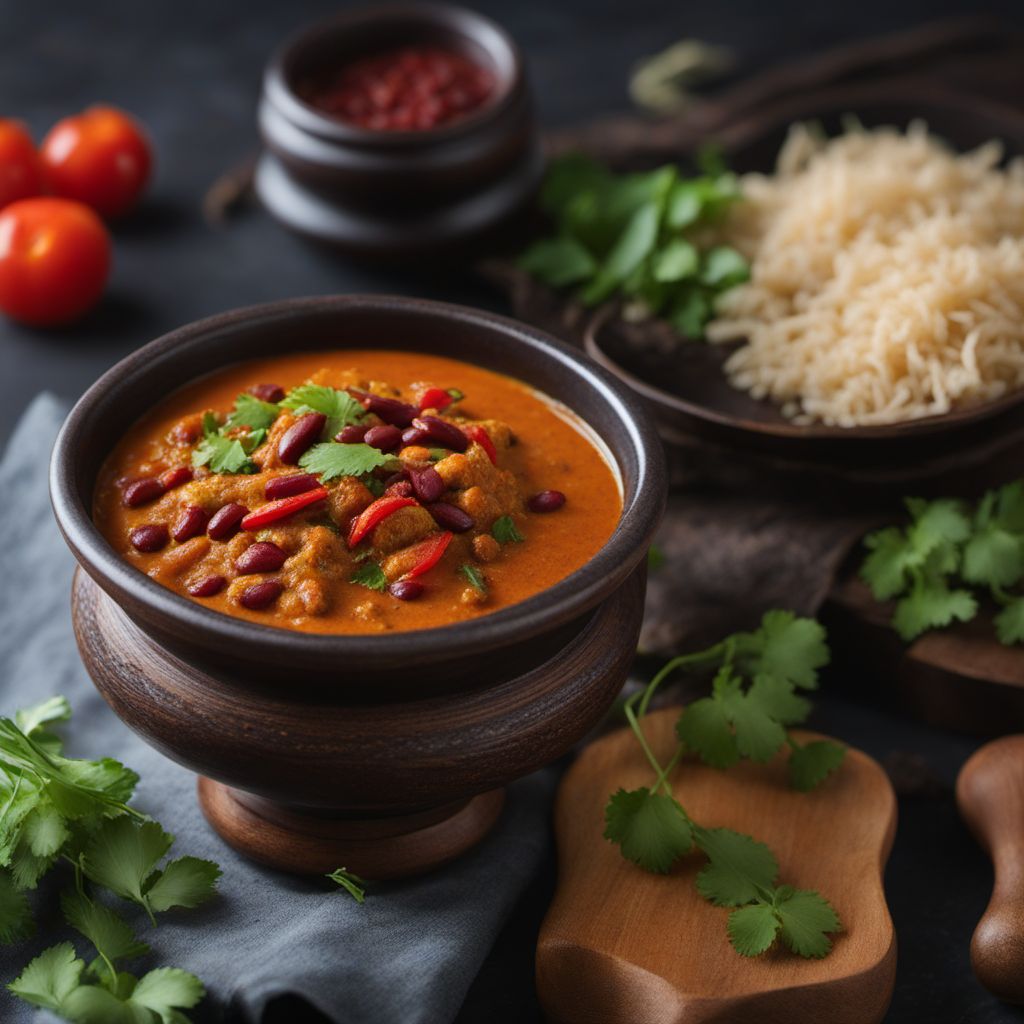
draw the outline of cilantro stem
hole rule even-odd
[[[662,777],[662,768],[657,758],[648,743],[640,727],[639,722],[632,706],[639,693],[624,704],[624,712],[630,727],[637,739],[650,765],[658,776]],[[672,791],[663,778],[660,784],[662,784],[670,796]]]
[[[666,678],[677,670],[686,666],[696,665],[717,660],[726,650],[725,642],[721,642],[705,650],[677,657],[672,659],[663,666],[647,685],[642,693],[639,710],[640,717],[646,714],[651,700],[657,689]]]
[[[679,763],[685,753],[685,747],[682,743],[678,744],[675,752],[666,766],[658,770],[658,776],[654,784],[650,787],[649,791],[653,794],[657,792],[659,787],[666,783],[668,777]],[[666,786],[666,790],[670,791],[670,787]],[[689,820],[688,816],[684,812],[684,816]]]

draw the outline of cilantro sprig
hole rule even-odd
[[[716,222],[740,196],[737,178],[716,165],[695,178],[684,178],[672,164],[644,173],[617,175],[590,158],[576,153],[555,161],[549,169],[541,194],[541,205],[555,225],[555,234],[532,245],[520,258],[519,267],[555,289],[575,286],[584,305],[596,305],[619,293],[625,298],[630,316],[666,316],[681,335],[699,339],[713,313],[716,296],[749,278],[748,262],[734,249],[719,245],[701,252],[692,236],[693,230]]]
[[[324,437],[333,438],[343,427],[357,423],[365,416],[365,410],[361,404],[346,392],[331,387],[306,383],[291,390],[281,402],[281,406],[292,411],[297,415],[303,415],[310,412],[317,412],[327,416],[327,421],[323,433]]]
[[[256,467],[248,456],[265,440],[266,428],[247,429],[241,432],[230,426],[231,415],[222,427],[214,413],[206,412],[202,421],[203,436],[192,454],[192,463],[195,468],[206,466],[214,473],[225,474],[246,474],[254,472]],[[233,431],[229,437],[228,430]]]
[[[143,908],[152,922],[156,914],[175,907],[195,907],[212,897],[221,870],[211,862],[187,856],[161,863],[174,841],[158,824],[128,804],[139,776],[114,759],[84,760],[66,758],[54,726],[69,719],[72,711],[65,698],[55,697],[0,721],[0,943],[26,938],[34,926],[27,891],[36,888],[42,876],[61,861],[73,868],[75,886],[61,898],[66,921],[95,946],[97,956],[87,967],[68,942],[49,948],[33,960],[8,988],[17,997],[83,1023],[149,1020],[178,1024],[188,1021],[180,1011],[195,1005],[204,994],[202,984],[192,974],[172,968],[158,968],[137,979],[118,964],[147,954],[148,946],[136,937],[130,924],[108,906],[93,899],[88,886],[101,886],[120,898]]]
[[[299,466],[311,473],[319,474],[324,483],[340,477],[364,477],[375,469],[395,463],[394,457],[363,443],[342,443],[333,441],[318,444],[309,449],[299,460]]]
[[[624,857],[648,871],[666,874],[677,860],[696,848],[709,860],[696,879],[699,893],[713,904],[731,909],[727,929],[733,948],[743,956],[759,956],[778,940],[803,957],[824,957],[832,947],[829,936],[842,928],[837,914],[819,893],[778,884],[779,866],[770,848],[749,836],[724,828],[708,829],[695,822],[674,795],[669,777],[688,752],[714,767],[725,768],[744,757],[763,762],[787,748],[790,783],[799,790],[811,790],[841,765],[846,748],[825,739],[802,744],[789,734],[786,727],[806,720],[811,704],[800,692],[816,688],[818,671],[830,659],[824,630],[817,622],[777,610],[765,614],[758,630],[734,634],[708,649],[674,658],[639,692],[625,702],[624,713],[656,777],[650,787],[612,794],[605,809],[605,837],[619,846]],[[641,722],[657,689],[668,677],[679,670],[716,671],[711,695],[685,707],[676,724],[678,743],[668,763],[663,766],[645,738]]]
[[[930,501],[913,497],[904,501],[911,520],[905,527],[890,526],[869,534],[864,542],[868,552],[859,572],[878,601],[896,600],[891,623],[903,640],[909,641],[927,631],[974,619],[979,609],[978,590],[983,591],[1001,609],[995,618],[996,637],[1005,645],[1024,643],[1024,491],[1024,479],[986,493],[973,508],[966,502],[947,498]]]

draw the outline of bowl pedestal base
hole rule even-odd
[[[199,803],[208,822],[227,843],[251,860],[292,873],[322,875],[342,867],[370,880],[403,877],[429,871],[446,864],[479,842],[497,822],[504,803],[505,789],[492,790],[465,801],[414,814],[377,818],[344,818],[297,811],[201,776],[197,784]]]

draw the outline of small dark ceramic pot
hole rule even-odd
[[[265,74],[258,121],[266,149],[256,168],[255,189],[266,208],[289,228],[316,240],[375,255],[409,257],[466,242],[498,227],[526,204],[537,187],[543,166],[521,52],[502,29],[480,14],[453,6],[405,4],[362,8],[315,24],[286,43],[273,57]],[[415,43],[439,45],[466,55],[493,75],[494,93],[480,108],[457,120],[427,130],[373,131],[346,122],[312,106],[302,98],[303,85],[328,70],[376,52]]]
[[[128,725],[169,756],[201,773],[200,800],[215,829],[243,852],[280,868],[317,873],[344,864],[373,878],[404,874],[442,864],[479,839],[498,816],[501,786],[558,758],[595,726],[620,690],[635,650],[642,614],[647,548],[664,506],[665,486],[661,446],[642,406],[616,379],[564,344],[514,321],[460,307],[400,298],[352,297],[294,300],[232,312],[186,326],[138,350],[103,376],[76,405],[57,440],[51,468],[51,492],[58,524],[81,566],[74,589],[74,623],[84,661],[99,690]],[[609,542],[589,563],[540,595],[484,617],[443,628],[379,636],[306,635],[225,616],[165,589],[116,555],[91,520],[94,483],[105,456],[138,416],[173,390],[214,369],[279,352],[284,338],[290,348],[398,347],[445,355],[517,377],[571,406],[598,434],[623,482],[623,515]]]

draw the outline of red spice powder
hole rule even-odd
[[[410,46],[360,59],[302,89],[304,100],[322,111],[357,126],[374,131],[407,131],[426,130],[455,121],[478,109],[490,98],[494,90],[494,79],[490,72],[459,53],[434,46]]]

